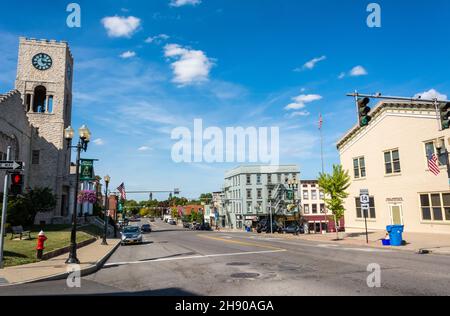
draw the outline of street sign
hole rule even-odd
[[[24,163],[19,161],[0,161],[0,170],[9,170],[16,171],[23,170],[24,168]]]
[[[367,189],[361,189],[360,192],[360,196],[361,210],[364,216],[365,221],[366,239],[367,244],[369,243],[368,230],[367,220],[368,214],[370,210],[370,199],[369,190]]]

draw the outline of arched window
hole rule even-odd
[[[34,93],[33,112],[38,113],[45,113],[46,109],[46,95],[47,91],[45,87],[43,86],[39,86],[35,88]]]

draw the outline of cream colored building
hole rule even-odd
[[[369,213],[368,226],[369,230],[385,230],[387,225],[396,224],[404,224],[406,232],[445,233],[450,235],[450,195],[449,178],[445,158],[445,148],[449,148],[450,130],[440,131],[437,115],[433,104],[387,102],[383,101],[376,106],[371,113],[372,119],[368,127],[354,127],[337,143],[342,165],[350,173],[352,180],[349,190],[350,196],[345,202],[346,211],[345,217],[347,231],[362,231],[365,225],[359,202],[360,189],[368,189],[371,197],[371,208]],[[427,153],[433,152],[437,154],[437,147],[442,147],[440,173],[437,177],[428,168]]]

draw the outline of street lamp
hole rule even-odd
[[[103,238],[102,245],[108,245],[107,241],[107,237],[108,219],[109,219],[108,212],[109,207],[108,188],[111,179],[108,175],[104,177],[105,185],[105,201],[104,220],[104,224],[105,222],[104,229],[104,234]]]
[[[90,142],[91,134],[87,126],[83,125],[79,130],[79,140],[77,146],[72,146],[72,141],[75,135],[74,129],[70,126],[64,130],[64,136],[68,144],[68,150],[73,149],[73,148],[77,150],[76,167],[75,195],[74,202],[74,207],[72,217],[72,225],[70,247],[70,252],[69,257],[66,262],[66,264],[78,264],[80,263],[77,257],[77,245],[76,241],[77,225],[77,216],[78,198],[80,169],[81,151],[87,152],[88,144]]]

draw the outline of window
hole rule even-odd
[[[318,198],[317,194],[317,190],[313,190],[311,191],[312,195],[312,200],[317,200],[317,196]]]
[[[326,211],[325,204],[320,204],[320,213],[322,214],[326,214]]]
[[[370,209],[367,215],[367,218],[372,219],[376,219],[376,215],[375,202],[374,197],[370,197]],[[364,215],[362,211],[361,206],[360,197],[357,197],[356,199],[355,197],[357,218],[361,219],[364,218]]]
[[[272,176],[273,175],[269,174],[267,175],[268,179],[267,182],[268,180],[268,184],[272,184]]]
[[[271,199],[272,197],[272,190],[268,190],[268,198]]]
[[[312,212],[313,214],[317,214],[318,213],[318,209],[317,204],[313,204],[312,207]]]
[[[6,153],[0,152],[0,160],[1,160],[5,161],[7,158],[7,157]]]
[[[303,193],[303,199],[305,200],[309,200],[309,194],[308,190],[304,190]]]
[[[262,199],[262,189],[258,189],[257,192],[257,199]]]
[[[396,174],[401,173],[401,169],[399,151],[397,150],[391,150],[393,151],[388,151],[384,153],[385,163],[385,170],[386,174]]]
[[[437,221],[441,222],[445,220],[446,221],[450,221],[450,193],[435,193],[431,194],[421,194],[420,199],[422,215],[422,219],[425,221]]]
[[[261,174],[257,174],[257,184],[261,184]]]
[[[324,192],[323,191],[319,191],[320,200],[324,200],[325,196]]]
[[[38,113],[44,113],[46,109],[46,95],[47,91],[45,87],[43,86],[39,86],[35,88],[34,93],[33,108],[33,112]]]
[[[252,199],[252,190],[247,190],[247,199]]]
[[[441,152],[437,152],[439,151],[437,150],[434,142],[432,141],[430,142],[425,143],[426,160],[428,163],[429,156],[432,154],[436,154],[438,158],[440,167],[441,166],[446,166],[446,164],[447,164],[445,155],[440,154],[443,153],[446,151],[445,145],[445,141],[442,141],[441,144],[442,145]]]
[[[262,212],[262,202],[258,202],[257,205],[257,212],[260,213]]]
[[[282,176],[283,175],[279,174],[277,176],[277,181],[280,185],[282,181]]]
[[[363,157],[359,157],[361,158],[356,158],[353,160],[354,170],[354,177],[355,179],[364,178],[366,177],[366,173],[365,158]]]
[[[247,185],[251,185],[251,175],[247,175],[246,178],[246,183]]]
[[[247,204],[247,213],[252,213],[252,204],[253,203],[249,202]]]
[[[310,214],[310,208],[308,204],[305,204],[304,207],[304,214]]]
[[[32,153],[32,164],[35,165],[39,165],[40,161],[40,151],[38,150],[33,150]]]

